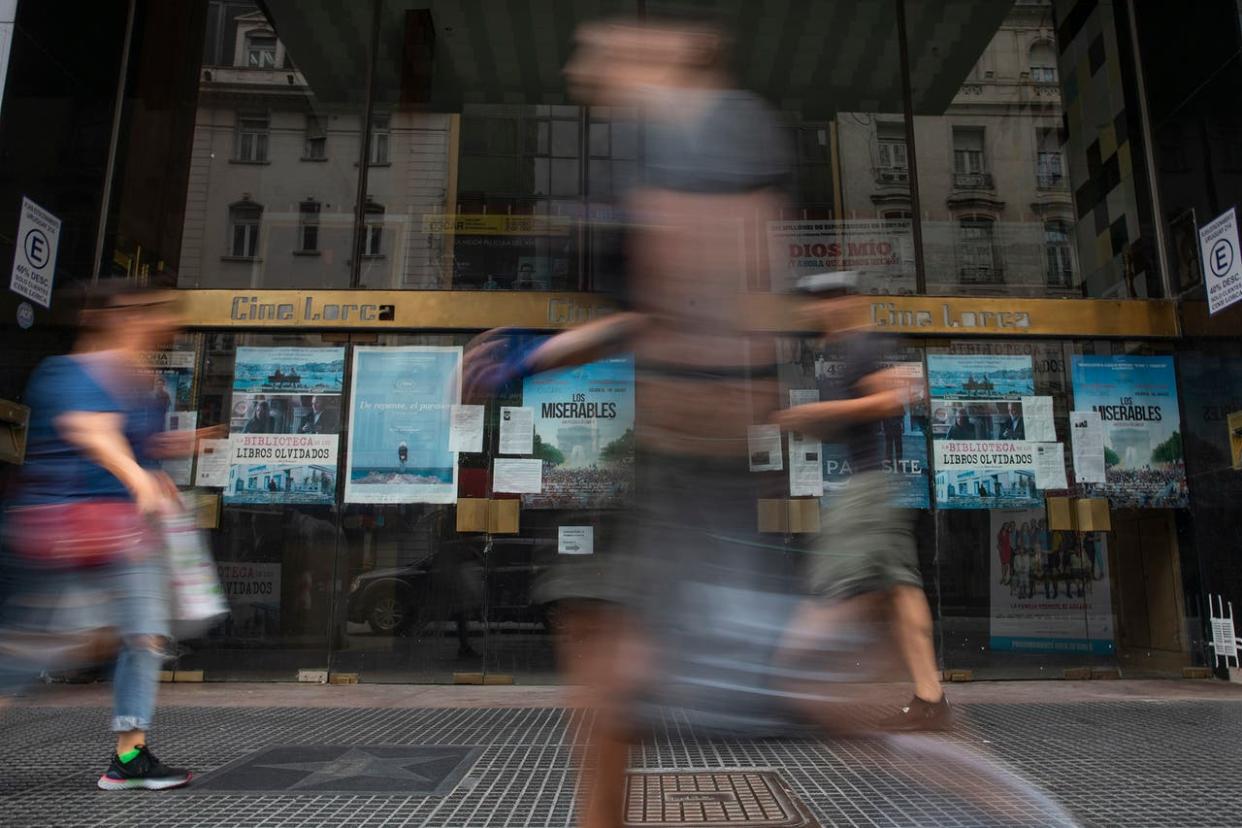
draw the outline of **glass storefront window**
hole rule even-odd
[[[924,259],[929,293],[1047,297],[1149,298],[1163,295],[1139,115],[1132,70],[1128,22],[1120,5],[1100,3],[1087,13],[1069,0],[1023,0],[1001,10],[987,39],[941,113],[917,113],[915,123]],[[918,5],[910,6],[912,31],[917,31]]]
[[[173,252],[118,240],[115,265],[188,288],[527,291],[607,291],[624,275],[621,202],[642,175],[647,130],[640,111],[576,103],[563,77],[576,26],[589,19],[664,11],[662,2],[508,6],[484,14],[455,2],[396,0],[316,9],[286,0],[209,0],[202,27],[180,232]],[[734,33],[731,64],[739,86],[764,98],[783,125],[792,172],[785,204],[776,219],[743,232],[747,289],[780,290],[794,277],[853,270],[866,294],[1139,298],[1163,296],[1124,5],[1035,0],[981,6],[967,2],[842,4],[815,0],[793,15],[772,4],[706,3]],[[556,607],[541,586],[563,571],[562,529],[593,533],[594,551],[605,556],[623,510],[576,500],[565,492],[600,494],[614,484],[580,456],[625,441],[625,436],[541,431],[537,457],[561,500],[538,507],[523,499],[516,533],[461,528],[453,503],[353,503],[345,496],[351,381],[327,410],[314,392],[279,401],[234,398],[239,349],[297,347],[342,348],[347,364],[363,347],[464,346],[471,336],[451,323],[433,333],[404,318],[397,332],[205,333],[197,406],[203,425],[228,421],[240,435],[338,419],[338,459],[319,470],[250,472],[226,502],[215,541],[222,567],[278,601],[256,600],[182,659],[214,671],[266,669],[275,677],[325,665],[368,681],[450,681],[455,674],[500,673],[522,680],[552,680]],[[938,619],[944,666],[989,675],[1057,675],[1068,666],[1162,669],[1189,654],[1173,647],[1165,665],[1150,656],[1193,611],[1190,601],[1139,593],[1135,572],[1162,567],[1191,584],[1192,567],[1176,556],[1188,527],[1184,502],[1119,504],[1113,535],[1066,534],[1046,526],[1045,497],[1099,495],[1070,478],[1063,489],[1040,490],[1029,467],[954,470],[936,459],[946,441],[1025,444],[1023,395],[1051,401],[1051,421],[1042,441],[1061,445],[1071,472],[1069,415],[1079,404],[1073,358],[1164,354],[1129,342],[969,338],[901,341],[902,360],[931,388],[926,406],[876,429],[886,463],[909,471],[923,574]],[[509,388],[487,404],[484,449],[456,459],[458,497],[510,504],[524,496],[494,489],[501,407],[526,405],[525,388]],[[1165,498],[1175,441],[1123,434],[1106,468],[1128,472],[1145,498]],[[834,360],[820,344],[786,344],[784,376],[790,389],[809,390]],[[1019,362],[1028,385],[987,398],[980,371]],[[936,395],[937,374],[957,366],[974,385],[964,397]],[[963,325],[1020,315],[986,306],[951,317]],[[324,45],[325,18],[344,34],[340,48]],[[1169,540],[1132,560],[1120,547]],[[938,300],[906,315],[941,317]],[[1161,468],[1122,468],[1140,454]],[[898,11],[911,37],[899,40]],[[283,503],[290,493],[318,502]]]

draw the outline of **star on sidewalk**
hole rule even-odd
[[[307,772],[307,776],[290,786],[288,790],[304,789],[361,777],[388,779],[412,783],[411,787],[435,787],[440,781],[443,774],[429,776],[413,771],[409,767],[442,763],[453,758],[443,755],[422,757],[410,756],[382,757],[358,748],[349,748],[337,757],[325,760],[274,764],[254,764],[255,768]]]

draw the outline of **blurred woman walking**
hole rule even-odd
[[[187,784],[191,772],[162,764],[146,746],[169,632],[168,585],[161,534],[154,520],[178,508],[176,488],[158,468],[158,459],[192,452],[194,433],[164,433],[165,404],[153,391],[153,378],[145,360],[146,352],[166,346],[176,327],[171,295],[119,285],[93,287],[83,292],[78,336],[72,353],[46,359],[33,373],[25,399],[31,410],[26,458],[4,516],[6,546],[11,551],[20,586],[9,601],[0,640],[0,692],[13,693],[44,670],[77,667],[99,657],[100,630],[112,630],[119,639],[113,682],[112,730],[117,734],[115,750],[97,785],[103,789],[167,789]]]

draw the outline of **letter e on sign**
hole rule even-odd
[[[10,283],[12,291],[46,308],[50,307],[61,223],[60,219],[23,196]]]
[[[1242,299],[1242,255],[1240,255],[1236,207],[1231,209],[1198,230],[1210,313],[1215,314]]]

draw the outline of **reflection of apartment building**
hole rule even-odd
[[[315,97],[261,12],[241,14],[216,30],[216,43],[208,42],[201,76],[178,286],[348,288],[355,249],[361,258],[361,286],[379,288],[438,287],[446,235],[423,233],[423,216],[447,211],[454,115],[378,109],[373,115],[364,201],[365,231],[355,238],[363,111],[359,102],[332,103]]]
[[[633,173],[638,153],[636,125],[596,109],[585,123],[577,106],[460,104],[460,112],[445,113],[376,101],[365,170],[360,172],[364,92],[334,90],[343,101],[325,100],[299,69],[263,13],[241,0],[212,0],[213,18],[201,70],[178,284],[182,287],[467,288],[578,288],[589,263],[590,239],[570,226],[588,211],[586,193],[603,202]],[[350,283],[355,251],[361,259],[356,286]]]
[[[1033,0],[1017,3],[989,43],[943,116],[917,116],[914,125],[928,290],[935,292],[969,292],[1039,295],[1080,292],[1071,233],[1076,218],[1060,138],[1062,111],[1051,3]],[[910,161],[905,124],[900,114],[844,113],[839,122],[845,218],[885,218],[903,234],[911,214]]]

